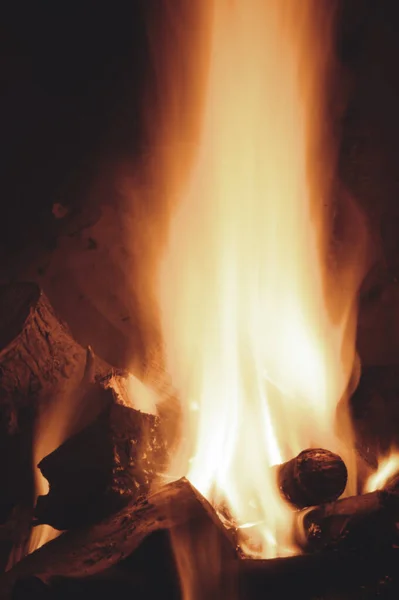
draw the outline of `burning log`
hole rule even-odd
[[[0,286],[0,314],[4,317],[0,326],[0,410],[3,424],[8,433],[14,433],[19,427],[19,412],[27,405],[37,408],[38,401],[45,403],[51,401],[54,395],[54,390],[76,374],[80,380],[87,353],[73,338],[67,326],[59,320],[46,296],[36,284],[22,282]],[[99,360],[93,358],[94,365],[90,369],[101,375],[108,373],[111,369]]]
[[[296,457],[277,468],[277,479],[280,490],[284,498],[297,508],[304,508],[336,500],[343,492],[346,486],[348,473],[345,464],[339,456],[327,450],[317,448],[304,450]]]
[[[391,543],[397,534],[396,524],[399,519],[399,495],[386,490],[379,490],[365,494],[346,498],[298,513],[296,529],[297,542],[302,549],[308,552],[312,552],[344,546],[348,549],[358,549],[365,545],[370,545]]]
[[[57,402],[64,399],[67,392],[71,392],[79,401],[93,377],[106,375],[112,369],[93,355],[91,351],[87,351],[74,340],[67,326],[59,320],[47,298],[35,283],[0,284],[0,310],[2,317],[0,329],[0,477],[2,484],[0,499],[0,523],[6,523],[14,507],[28,507],[33,503],[32,449],[34,444],[34,432],[40,416]]]
[[[164,469],[166,457],[166,449],[160,429],[160,421],[157,416],[141,412],[118,403],[114,390],[99,383],[90,387],[89,392],[94,398],[96,404],[105,407],[96,419],[79,432],[68,439],[54,451],[43,459],[38,466],[45,478],[49,481],[50,489],[48,495],[39,497],[35,511],[36,524],[48,524],[59,530],[65,530],[91,524],[98,521],[138,498],[148,494],[150,487],[158,472]]]
[[[233,582],[234,588],[221,585],[217,590],[216,600],[254,600],[292,598],[307,600],[311,598],[361,598],[367,600],[378,598],[397,598],[398,590],[397,569],[399,550],[391,547],[383,552],[368,546],[360,552],[323,552],[315,554],[265,560],[255,560],[247,559],[226,561],[222,566],[224,578]],[[122,597],[132,597],[136,599],[163,598],[170,600],[181,600],[182,594],[170,544],[162,543],[158,534],[168,532],[158,532],[148,537],[129,559],[126,567],[124,562],[95,576],[84,578],[70,578],[56,577],[47,583],[38,577],[32,576],[17,581],[12,594],[13,600],[29,600],[33,598],[92,598],[107,597],[112,594]],[[198,598],[208,598],[213,596],[203,594],[204,586],[197,588]],[[202,578],[205,582],[208,575],[205,571]]]
[[[116,514],[91,527],[68,531],[26,557],[0,578],[0,598],[4,600],[10,597],[13,586],[17,580],[35,576],[46,582],[55,577],[64,577],[71,578],[86,577],[100,573],[130,555],[149,534],[157,530],[177,527],[182,524],[197,520],[203,523],[205,518],[216,528],[234,551],[234,541],[229,539],[229,534],[223,527],[218,517],[208,502],[184,478],[164,486],[156,493],[137,503],[131,503]]]

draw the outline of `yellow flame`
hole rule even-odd
[[[372,492],[384,488],[390,478],[399,473],[399,453],[393,451],[390,456],[381,461],[379,465],[377,470],[370,476],[366,483],[365,488],[365,492]]]
[[[209,69],[198,152],[171,223],[169,243],[162,265],[160,297],[167,366],[182,400],[185,413],[184,435],[170,472],[187,475],[196,488],[217,506],[226,504],[240,526],[246,552],[254,556],[269,557],[292,553],[291,512],[278,495],[271,466],[289,459],[308,446],[320,446],[346,454],[333,431],[337,404],[346,391],[353,364],[356,278],[352,269],[338,275],[326,261],[331,213],[328,198],[333,158],[324,144],[323,119],[324,87],[330,53],[329,18],[320,21],[320,3],[313,0],[217,0],[203,3],[212,13]]]

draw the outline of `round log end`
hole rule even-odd
[[[278,473],[278,484],[282,494],[289,502],[298,508],[304,508],[308,506],[313,506],[336,500],[343,492],[346,486],[348,473],[345,464],[340,456],[324,449],[317,448],[304,450],[296,457],[280,466]]]

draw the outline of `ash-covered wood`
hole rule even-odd
[[[278,486],[284,498],[298,508],[317,505],[336,500],[344,491],[347,481],[347,470],[344,462],[338,455],[324,449],[314,448],[303,451],[296,457],[278,467],[277,474]]]
[[[36,575],[46,582],[57,576],[70,578],[85,577],[100,573],[130,555],[149,534],[160,529],[168,529],[193,520],[206,518],[211,520],[224,535],[228,536],[211,506],[190,484],[185,478],[164,486],[156,493],[136,504],[130,504],[117,513],[95,525],[67,532],[26,557],[0,578],[0,600],[9,599],[15,581]]]
[[[148,494],[151,485],[158,474],[164,470],[167,454],[158,417],[117,403],[117,399],[113,389],[98,383],[90,386],[88,393],[92,396],[91,400],[104,408],[97,418],[82,430],[68,439],[54,451],[43,459],[38,466],[50,486],[49,494],[38,498],[35,513],[37,524],[44,523],[60,530],[65,530],[91,524],[100,520],[128,503]]]
[[[296,525],[296,538],[299,545],[307,552],[314,552],[329,548],[342,547],[353,550],[360,549],[365,545],[384,545],[392,543],[397,537],[398,533],[396,525],[399,520],[399,495],[386,490],[379,490],[371,493],[345,498],[298,513]]]

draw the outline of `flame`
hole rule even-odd
[[[167,367],[184,405],[184,435],[170,468],[172,473],[186,476],[218,508],[227,506],[239,528],[243,548],[250,556],[271,557],[294,553],[291,530],[291,512],[280,497],[270,467],[289,459],[306,447],[321,446],[348,456],[333,428],[338,403],[345,394],[354,362],[355,299],[358,273],[353,263],[361,264],[358,254],[347,268],[336,268],[328,258],[333,210],[329,202],[334,156],[326,142],[324,111],[326,84],[329,68],[331,15],[321,15],[320,3],[313,0],[217,0],[204,2],[204,9],[211,12],[209,48],[204,39],[203,52],[209,52],[209,67],[197,156],[181,188],[180,201],[171,221],[169,240],[160,272],[160,300]]]
[[[399,452],[392,452],[388,457],[380,461],[378,468],[369,478],[366,483],[365,488],[365,493],[375,491],[384,488],[387,483],[394,475],[399,473]]]

